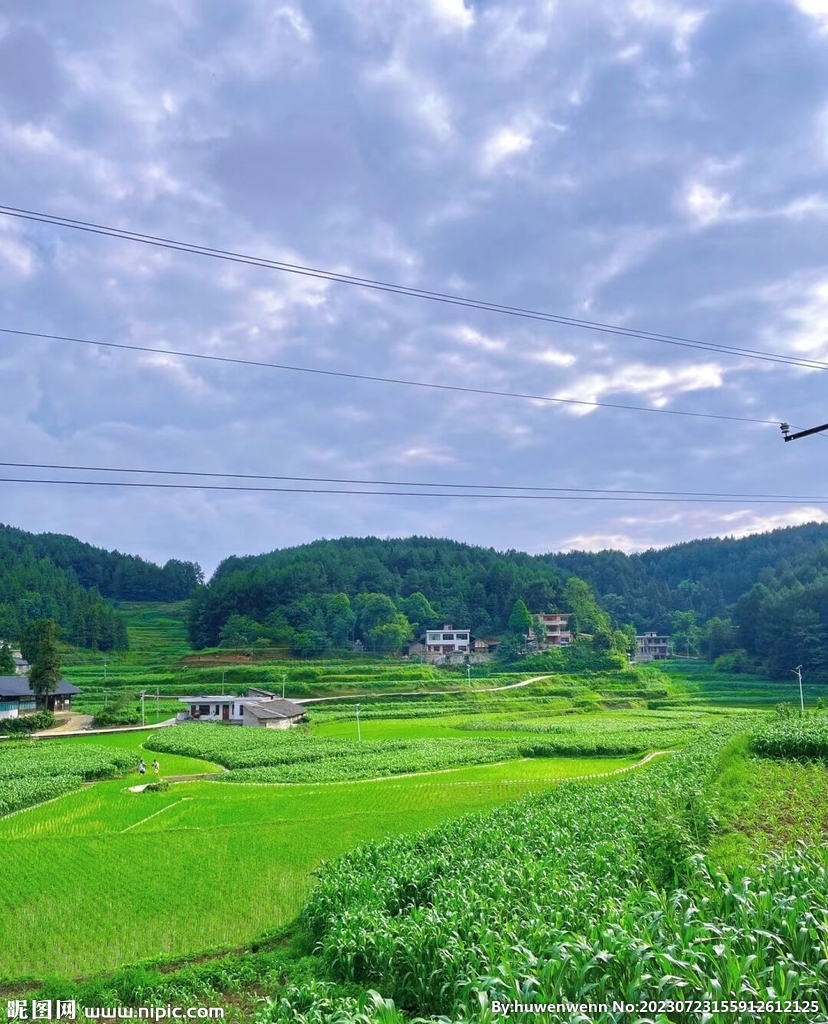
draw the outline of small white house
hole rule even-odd
[[[276,728],[287,728],[298,723],[307,714],[304,707],[292,701],[277,697],[268,691],[252,687],[246,697],[210,695],[178,698],[187,709],[176,716],[178,721],[219,722],[236,725]]]

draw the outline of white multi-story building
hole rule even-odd
[[[468,629],[455,630],[451,624],[446,624],[439,630],[427,630],[425,637],[425,649],[428,654],[444,654],[467,653],[471,650],[471,635]]]

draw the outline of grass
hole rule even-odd
[[[295,918],[320,865],[367,840],[413,832],[470,811],[490,808],[533,792],[542,791],[562,778],[613,770],[631,763],[627,759],[545,760],[386,781],[290,787],[193,782],[175,785],[166,793],[132,794],[125,789],[130,780],[101,783],[0,821],[4,871],[17,882],[4,893],[5,912],[0,918],[0,941],[5,979],[59,973],[74,976],[150,957],[174,956],[246,942]]]

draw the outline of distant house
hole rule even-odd
[[[304,707],[290,700],[277,697],[259,702],[245,702],[243,709],[243,725],[283,729],[297,725],[301,721],[306,718],[306,711]]]
[[[38,701],[30,687],[28,677],[15,675],[0,677],[0,719],[16,718],[38,710]],[[46,697],[46,705],[49,711],[59,712],[71,710],[71,697],[82,691],[65,680],[60,680],[56,691]]]
[[[483,638],[475,638],[473,641],[473,649],[475,653],[483,655],[493,653],[497,648],[500,642],[499,638],[493,637],[485,637]]]
[[[15,671],[17,675],[28,675],[30,667],[29,663],[25,660],[19,652],[12,652],[12,656],[15,664]]]
[[[221,722],[235,725],[286,728],[296,724],[306,716],[305,708],[295,702],[278,697],[269,691],[257,688],[250,688],[246,697],[209,695],[179,698],[180,702],[186,705],[188,709],[176,715],[179,722]]]
[[[443,625],[442,630],[427,630],[423,640],[426,649],[426,653],[434,655],[442,655],[460,653],[468,653],[471,649],[472,641],[471,632],[467,629],[454,630],[451,624]]]
[[[549,646],[566,646],[572,643],[572,636],[569,630],[569,623],[570,615],[566,613],[550,612],[552,613],[542,613],[537,617],[545,632],[545,637],[540,638],[542,644]]]
[[[647,632],[636,637],[638,649],[635,661],[642,662],[667,659],[670,653],[669,647],[670,643],[669,637],[659,635],[654,632]]]

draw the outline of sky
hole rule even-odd
[[[828,361],[828,0],[347,0],[144,0],[5,2],[0,10],[0,203],[336,272],[668,335]],[[0,328],[467,387],[774,421],[756,424],[427,389],[0,334],[2,461],[180,471],[480,485],[482,494],[510,486],[793,495],[791,503],[555,500],[430,497],[122,488],[0,482],[0,521],[36,532],[53,531],[154,560],[195,559],[210,573],[222,558],[343,535],[431,535],[532,552],[611,548],[634,551],[704,536],[739,535],[828,517],[825,474],[828,435],[783,444],[778,421],[809,427],[828,420],[825,371],[670,345],[370,290],[0,216]],[[48,471],[5,468],[6,478],[46,478]],[[101,474],[53,470],[51,475],[92,481]]]

